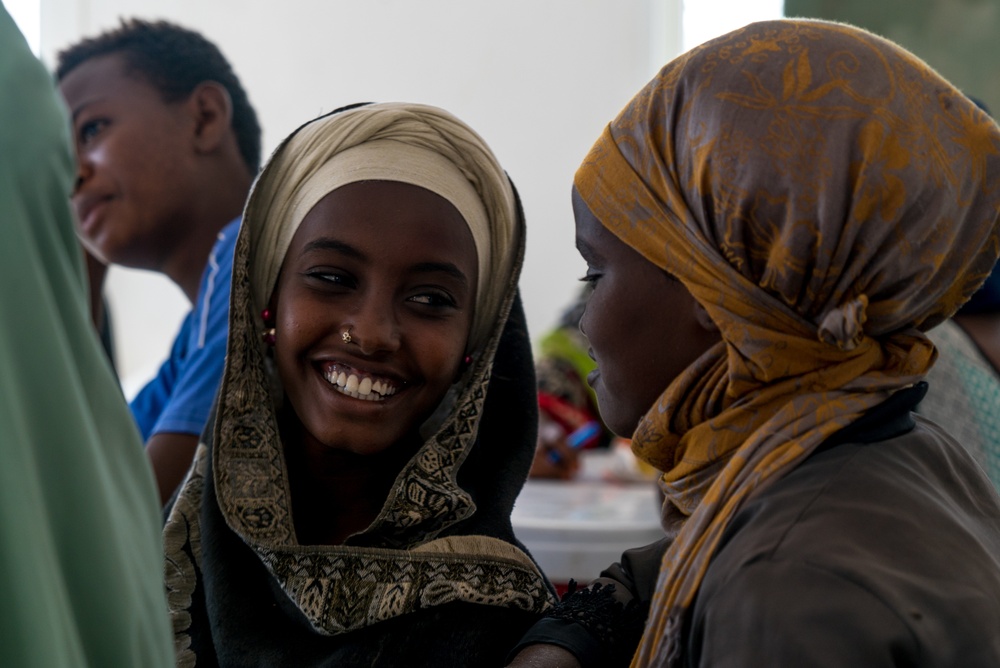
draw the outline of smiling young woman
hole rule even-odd
[[[324,665],[499,665],[521,634],[553,600],[544,577],[514,537],[508,516],[531,463],[537,419],[530,349],[516,288],[524,244],[523,220],[513,187],[486,145],[472,130],[440,108],[379,103],[336,112],[305,125],[285,141],[262,172],[248,203],[234,261],[229,351],[213,429],[171,510],[166,528],[167,580],[181,663]]]

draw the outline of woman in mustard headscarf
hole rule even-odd
[[[165,528],[166,582],[179,666],[494,666],[553,599],[548,583],[513,534],[509,513],[531,465],[537,419],[530,346],[516,289],[524,248],[524,223],[513,187],[486,143],[469,127],[441,108],[389,102],[346,109],[307,123],[281,144],[254,184],[235,249],[227,361],[211,427],[172,506]]]
[[[1000,130],[986,114],[915,57],[888,41],[847,25],[790,19],[753,24],[700,46],[667,65],[604,131],[576,174],[574,192],[578,245],[596,285],[582,322],[598,367],[590,378],[608,426],[632,439],[635,454],[663,472],[665,540],[661,558],[629,554],[611,573],[618,597],[651,601],[641,640],[616,653],[636,666],[1000,666],[1000,499],[966,451],[938,427],[911,414],[927,388],[921,380],[935,360],[935,350],[923,332],[951,316],[988,275],[1000,249]],[[603,630],[615,626],[614,616],[588,621],[586,600],[601,600],[604,588],[565,602],[527,641],[581,647],[558,639],[560,624],[588,627],[613,660]]]

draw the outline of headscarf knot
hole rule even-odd
[[[819,340],[835,346],[842,351],[852,351],[859,345],[864,336],[863,325],[867,320],[866,310],[868,303],[868,297],[863,294],[826,313],[821,320],[817,333]]]

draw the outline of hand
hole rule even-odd
[[[573,478],[580,468],[579,451],[570,447],[566,441],[564,431],[557,423],[546,417],[544,413],[540,413],[537,444],[533,462],[528,477],[568,480]]]
[[[581,668],[581,665],[573,654],[558,646],[545,644],[532,644],[520,651],[507,668]]]

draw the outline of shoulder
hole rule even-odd
[[[920,421],[912,432],[872,444],[845,443],[817,453],[738,512],[709,568],[695,606],[692,630],[699,637],[726,642],[725,637],[769,629],[766,650],[778,654],[847,643],[843,640],[857,634],[856,647],[871,645],[872,657],[853,657],[860,665],[880,665],[874,657],[888,646],[940,655],[969,644],[991,644],[1000,661],[1000,640],[990,628],[1000,616],[1000,570],[994,556],[1000,553],[1000,499],[963,450],[935,426]],[[825,665],[810,658],[800,664]],[[933,638],[947,638],[948,642],[934,643]],[[832,665],[847,665],[848,657]]]
[[[235,247],[239,233],[241,218],[236,218],[225,225],[219,232],[209,254],[202,276],[195,311],[211,308],[219,311],[220,305],[212,303],[217,296],[223,295],[227,312],[228,310],[228,299]]]
[[[218,237],[212,251],[213,259],[220,265],[226,265],[231,269],[234,251],[240,228],[241,222],[241,218],[236,218],[220,230]]]
[[[217,347],[224,347],[228,329],[229,296],[234,252],[241,221],[237,218],[226,225],[219,233],[208,259],[202,279],[197,301],[193,310],[199,320],[195,333],[196,338],[195,349],[212,348],[206,342],[215,341]]]
[[[952,550],[940,545],[945,538],[969,551],[1000,553],[1000,498],[968,453],[940,428],[919,418],[911,432],[873,443],[844,443],[816,453],[753,499],[738,513],[724,536],[717,556],[717,560],[812,559],[819,563],[864,564],[866,559],[903,559],[928,568],[951,567]],[[899,553],[912,549],[920,554],[908,556]]]

